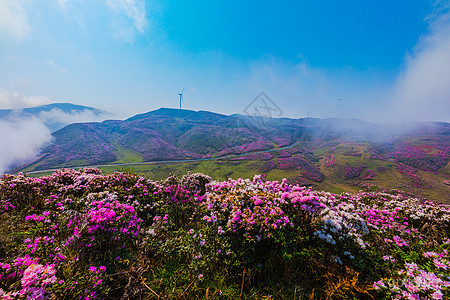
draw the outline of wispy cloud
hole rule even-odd
[[[0,39],[8,39],[13,38],[18,40],[22,40],[30,31],[31,27],[28,21],[27,13],[24,7],[27,3],[25,1],[17,0],[2,0],[0,3]]]
[[[285,112],[286,116],[306,116],[308,113],[315,116],[326,117],[333,116],[334,112],[328,102],[332,99],[329,95],[329,82],[330,80],[324,71],[313,67],[303,61],[295,64],[288,63],[272,58],[268,58],[252,63],[250,67],[250,71],[243,82],[242,91],[246,91],[251,92],[246,97],[250,100],[261,91],[265,91],[277,104]]]
[[[406,56],[406,67],[398,79],[393,95],[395,105],[394,107],[400,119],[409,120],[425,121],[430,120],[450,121],[450,18],[449,1],[441,1],[437,2],[435,11],[426,19],[429,23],[429,32],[421,37],[412,53]]]
[[[59,123],[63,125],[67,125],[72,123],[91,122],[99,122],[104,120],[112,116],[106,113],[104,114],[97,114],[96,112],[88,110],[82,111],[69,112],[65,112],[56,108],[49,111],[43,111],[39,113],[38,118],[46,124],[51,123]]]
[[[123,40],[131,43],[135,41],[136,34],[143,34],[148,29],[149,23],[146,14],[145,1],[141,0],[106,0],[106,6],[114,12],[114,18],[111,23],[111,28],[113,32],[113,36],[119,40]]]
[[[54,62],[53,60],[49,59],[48,61],[47,59],[47,64],[48,64],[55,70],[63,74],[66,74],[67,72],[67,70]]]
[[[62,8],[65,8],[67,3],[71,0],[57,0],[59,4]]]
[[[0,109],[13,109],[18,108],[31,107],[51,103],[50,99],[45,97],[33,96],[26,96],[16,91],[0,90]]]

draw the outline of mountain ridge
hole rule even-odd
[[[358,120],[332,119],[317,119],[263,118],[241,115],[224,115],[203,111],[181,110],[164,108],[133,116],[125,120],[109,120],[97,122],[71,124],[53,133],[54,142],[43,150],[39,159],[13,171],[34,171],[67,167],[74,167],[109,164],[196,160],[213,157],[222,157],[216,163],[207,165],[222,174],[219,168],[230,170],[219,176],[228,176],[236,172],[246,173],[266,173],[278,180],[281,175],[302,184],[345,186],[350,189],[361,180],[380,179],[380,184],[395,183],[391,187],[402,185],[419,191],[429,189],[432,185],[441,192],[449,188],[441,183],[450,179],[450,124],[443,122],[407,124],[379,124]],[[224,165],[227,155],[243,154],[257,151],[262,153],[229,159]],[[294,148],[267,153],[262,152],[281,148],[296,143]]]

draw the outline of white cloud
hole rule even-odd
[[[337,108],[335,99],[332,93],[334,83],[332,76],[324,70],[312,67],[303,61],[294,64],[281,61],[273,58],[253,62],[250,67],[250,71],[242,78],[240,89],[241,93],[238,98],[243,99],[247,99],[244,103],[240,103],[241,110],[243,109],[262,91],[266,93],[271,99],[283,112],[283,117],[293,117],[295,118],[304,117],[308,114],[315,117],[334,117],[337,112]],[[243,113],[243,111],[237,111],[237,113]]]
[[[66,74],[67,72],[67,70],[57,64],[52,60],[51,59],[46,62],[55,70],[63,74]]]
[[[0,139],[1,143],[0,152],[0,174],[17,164],[34,159],[38,156],[41,149],[53,139],[48,128],[40,120],[34,119],[27,119],[25,120],[3,121],[0,120]]]
[[[113,31],[114,38],[132,43],[134,41],[136,34],[143,34],[149,27],[148,20],[146,16],[145,1],[143,0],[106,0],[106,6],[114,12],[114,18],[111,24],[111,28]]]
[[[450,13],[448,9],[448,3],[440,3],[439,7],[434,14],[427,19],[430,23],[430,33],[421,37],[414,50],[414,52],[406,57],[406,68],[399,77],[393,94],[394,108],[400,120],[431,121],[445,121],[450,122]]]
[[[61,123],[67,125],[73,123],[104,121],[110,115],[101,115],[103,114],[98,115],[92,111],[88,110],[79,112],[80,111],[74,112],[65,112],[56,108],[49,111],[43,111],[39,113],[38,118],[45,123],[50,122],[54,122]]]
[[[24,9],[25,1],[17,0],[0,0],[0,38],[14,38],[20,40],[24,38],[28,33],[30,31],[31,27],[28,21],[26,10]]]
[[[57,0],[59,4],[62,8],[65,8],[67,3],[71,0]]]
[[[45,97],[27,96],[15,91],[0,90],[0,109],[12,109],[37,106],[50,103],[50,99]]]

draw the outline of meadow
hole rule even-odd
[[[23,174],[2,176],[0,182],[0,296],[4,299],[295,299],[448,299],[450,295],[450,260],[448,251],[450,243],[450,211],[448,205],[407,196],[394,192],[364,192],[335,194],[289,183],[287,180],[271,181],[259,174],[251,179],[232,179],[216,181],[201,173],[189,173],[179,178],[172,176],[156,181],[137,175],[133,171],[104,174],[98,169],[86,168],[80,170],[62,169],[41,177],[28,177]],[[323,164],[332,165],[333,160],[330,156]]]

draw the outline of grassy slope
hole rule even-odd
[[[112,163],[133,163],[142,162],[143,160],[142,156],[137,152],[129,148],[118,145],[114,147],[118,150],[115,153],[119,159]]]
[[[409,177],[397,171],[396,164],[392,159],[388,161],[373,158],[369,150],[372,145],[367,142],[351,142],[312,144],[313,154],[321,160],[316,165],[325,176],[325,180],[320,183],[313,183],[314,188],[334,193],[351,192],[356,192],[361,189],[357,184],[364,183],[394,189],[405,190],[414,194],[433,200],[450,203],[450,186],[443,184],[443,180],[448,180],[450,175],[450,164],[440,169],[438,174],[419,170],[417,174],[428,188],[417,188],[413,186]],[[229,178],[251,178],[256,174],[266,173],[268,180],[277,180],[301,175],[301,170],[294,169],[286,170],[275,169],[267,172],[262,172],[260,167],[265,162],[257,161],[251,161],[214,160],[210,161],[151,164],[136,164],[125,167],[137,173],[155,180],[160,180],[172,174],[181,176],[189,172],[194,173],[198,172],[210,175],[214,180],[225,180]],[[362,180],[358,178],[346,180],[344,174],[346,164],[353,166],[366,166],[365,170],[371,169],[377,175],[371,180]],[[142,157],[136,152],[124,147],[116,147],[118,160],[113,163],[129,163],[142,162]],[[425,147],[429,144],[426,139],[415,138],[409,141],[412,144]],[[332,153],[334,155],[335,166],[331,168],[325,166],[325,158]],[[109,166],[100,168],[107,173],[123,170],[123,166]],[[361,157],[345,155],[349,153],[361,153]],[[428,146],[429,154],[437,151]],[[34,173],[34,177],[49,173]],[[271,159],[276,162],[278,158]],[[30,170],[28,167],[25,171]]]

